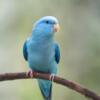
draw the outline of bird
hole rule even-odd
[[[47,73],[51,75],[52,77],[52,75],[56,75],[57,73],[58,68],[58,64],[60,61],[60,47],[56,41],[55,42],[54,37],[55,33],[59,31],[60,27],[59,23],[57,18],[53,16],[45,16],[37,20],[33,26],[31,34],[25,41],[23,47],[23,54],[24,58],[28,63],[29,67],[31,70],[30,72],[34,71],[43,73]],[[41,79],[37,79],[40,90],[42,95],[44,99],[45,100],[52,100],[52,81],[48,80]],[[30,75],[31,77],[31,74]]]

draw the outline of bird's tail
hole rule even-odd
[[[39,87],[44,98],[44,100],[52,100],[52,82],[47,80],[38,79],[38,81]]]

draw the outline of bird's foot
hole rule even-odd
[[[29,70],[26,74],[26,76],[28,76],[32,78],[34,77],[34,71],[33,70]]]
[[[54,81],[55,74],[51,74],[49,78],[49,80]]]

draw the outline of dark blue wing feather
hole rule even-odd
[[[27,42],[26,40],[23,46],[23,55],[25,60],[27,61],[28,57],[27,46]]]
[[[58,64],[60,60],[60,49],[58,45],[59,44],[55,44],[55,59],[57,63]]]

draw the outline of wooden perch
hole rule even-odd
[[[100,96],[98,95],[94,92],[86,88],[85,88],[78,84],[69,80],[61,78],[62,77],[55,76],[54,77],[53,81],[56,83],[60,84],[69,88],[85,96],[86,97],[87,97],[93,100],[100,100]],[[29,75],[28,76],[26,72],[21,72],[19,73],[8,73],[0,74],[0,81],[12,80],[21,79],[27,79],[31,78]],[[50,74],[39,73],[37,72],[33,72],[33,78],[36,78],[48,80],[50,79]]]

